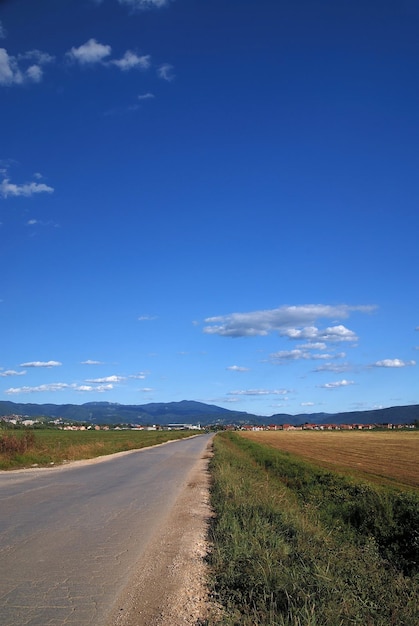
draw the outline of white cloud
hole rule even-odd
[[[135,53],[130,51],[126,51],[124,55],[121,59],[117,60],[110,61],[110,63],[116,66],[123,71],[127,71],[135,68],[140,69],[148,69],[151,63],[151,59],[150,55],[139,56]]]
[[[25,375],[26,373],[26,371],[24,370],[20,371],[10,370],[7,370],[0,372],[0,377],[17,376]]]
[[[62,363],[57,361],[49,360],[51,361],[37,361],[22,363],[21,362],[20,367],[44,367],[48,368],[60,366],[62,365]]]
[[[104,364],[100,361],[94,360],[89,359],[85,361],[80,362],[82,363],[80,364],[93,365],[99,365]]]
[[[209,325],[203,328],[205,333],[229,337],[265,336],[276,331],[284,335],[286,329],[292,330],[299,326],[312,325],[317,318],[347,318],[351,312],[361,312],[365,313],[373,311],[375,307],[371,306],[327,305],[311,304],[299,306],[284,306],[276,309],[257,311],[245,313],[233,313],[228,315],[206,318],[205,322]],[[339,336],[339,331],[329,334],[335,337]]]
[[[145,10],[155,8],[161,8],[169,5],[170,0],[118,0],[119,4],[123,5],[127,5],[129,7],[134,10]]]
[[[32,387],[28,386],[24,386],[19,388],[10,388],[5,391],[6,394],[11,395],[31,393],[53,392],[57,392],[69,389],[77,391],[89,391],[104,392],[113,389],[113,384],[101,385],[93,387],[84,385],[80,385],[63,383],[50,383]]]
[[[353,368],[352,366],[347,363],[338,364],[334,363],[327,363],[317,367],[312,371],[317,372],[322,372],[327,371],[337,373],[341,373],[352,370]]]
[[[343,379],[344,380],[333,382],[327,383],[323,385],[320,386],[321,388],[332,389],[348,386],[353,385],[356,383],[354,381],[350,381]]]
[[[142,372],[139,372],[141,373],[130,375],[129,378],[131,379],[135,379],[142,380],[146,378],[146,374]]]
[[[173,70],[173,66],[167,63],[165,63],[160,66],[157,71],[158,76],[164,80],[168,81],[169,82],[173,80],[174,78]]]
[[[140,389],[141,392],[146,393],[150,393],[154,391],[154,389],[152,388],[147,387]]]
[[[229,392],[228,391],[229,395],[236,396],[242,395],[249,396],[255,396],[278,395],[285,395],[290,392],[285,389],[272,390],[260,389],[248,389],[246,390],[238,390]]]
[[[359,339],[354,332],[342,325],[337,325],[321,330],[314,326],[305,327],[301,329],[291,328],[280,332],[280,336],[285,336],[291,339],[307,339],[311,341],[319,340],[323,342],[357,341]]]
[[[26,183],[19,185],[11,183],[8,178],[4,178],[0,185],[0,193],[4,198],[13,197],[29,197],[35,194],[44,193],[53,193],[55,189],[43,183],[38,183],[34,182]]]
[[[295,349],[288,351],[279,351],[275,353],[270,354],[271,360],[276,361],[316,360],[320,360],[335,359],[344,357],[345,353],[330,354],[326,353],[312,353],[306,350]]]
[[[8,54],[6,48],[0,48],[0,85],[10,86],[11,85],[22,85],[28,83],[38,83],[42,80],[43,74],[42,66],[53,61],[54,57],[46,53],[36,50],[29,51],[25,53],[20,54],[16,57]],[[32,61],[28,67],[24,68],[21,67],[22,63],[24,65]]]
[[[91,39],[77,48],[73,46],[67,54],[68,58],[81,64],[82,65],[86,65],[100,63],[110,56],[112,49],[110,45],[101,44],[93,38]]]
[[[110,375],[110,376],[93,379],[86,379],[86,382],[91,383],[116,383],[120,382],[126,378],[121,376],[115,375]]]
[[[245,372],[249,371],[249,368],[244,367],[235,365],[231,366],[228,366],[226,369],[230,371],[241,372]]]
[[[378,361],[374,364],[375,367],[398,368],[416,365],[416,362],[412,360],[410,361],[405,361],[395,358],[397,359],[386,359]]]
[[[139,95],[138,96],[138,100],[143,101],[143,100],[154,99],[155,97],[153,93],[147,92],[147,93]]]
[[[157,317],[156,316],[148,315],[142,315],[137,318],[139,322],[140,321],[151,321],[157,319]]]
[[[300,405],[304,407],[310,407],[315,405],[315,403],[313,402],[302,402]]]

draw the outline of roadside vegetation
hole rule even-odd
[[[0,431],[0,470],[9,470],[36,466],[43,467],[83,459],[89,459],[118,452],[131,450],[159,444],[172,440],[184,438],[196,433],[196,431],[152,431],[118,430],[100,431],[91,430],[79,431],[66,431],[55,428],[32,430],[27,429]]]
[[[207,624],[255,626],[416,626],[419,622],[419,490],[411,485],[403,488],[397,476],[397,486],[390,485],[391,467],[380,484],[376,472],[370,482],[364,467],[361,474],[334,471],[309,460],[309,446],[304,448],[304,455],[287,452],[235,433],[221,433],[214,439],[214,456],[211,461],[212,486],[211,499],[215,515],[210,527],[211,550],[209,556],[212,594],[223,610],[223,617]],[[315,433],[320,439],[324,433]]]

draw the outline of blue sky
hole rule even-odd
[[[263,415],[346,411],[418,403],[419,293],[418,130],[419,7],[414,0],[325,0],[95,0],[7,0],[0,3],[0,399],[17,402],[56,403],[106,401],[133,404],[191,399]]]

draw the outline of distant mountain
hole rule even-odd
[[[375,410],[338,413],[334,414],[318,413],[292,415],[286,414],[276,414],[269,417],[225,409],[217,406],[194,401],[183,400],[179,402],[159,403],[152,403],[141,405],[128,405],[106,402],[91,402],[80,405],[70,404],[31,404],[0,401],[0,416],[15,414],[36,417],[42,416],[54,419],[59,418],[70,421],[77,421],[95,424],[110,424],[125,423],[142,425],[153,424],[165,425],[175,423],[185,423],[206,425],[249,424],[282,424],[286,423],[295,425],[307,423],[325,424],[330,423],[340,424],[347,423],[371,424],[375,423],[380,424],[390,423],[395,424],[412,423],[419,420],[419,405],[399,406]]]

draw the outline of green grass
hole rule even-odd
[[[215,515],[210,531],[212,546],[209,557],[212,593],[224,609],[224,618],[211,623],[250,626],[266,625],[279,626],[416,626],[419,622],[418,603],[419,582],[417,557],[419,544],[419,500],[417,494],[390,490],[350,480],[326,470],[322,470],[293,456],[248,441],[229,432],[215,437],[211,471],[213,480],[211,497]]]
[[[48,466],[52,464],[59,464],[69,461],[94,458],[99,456],[156,445],[171,440],[184,438],[197,433],[193,431],[139,431],[125,430],[117,431],[113,430],[107,431],[65,431],[51,428],[32,431],[34,436],[32,444],[22,451],[22,446],[16,445],[9,441],[11,437],[19,441],[27,435],[28,431],[0,431],[0,470],[9,470],[34,466]],[[1,446],[2,441],[9,445]]]

